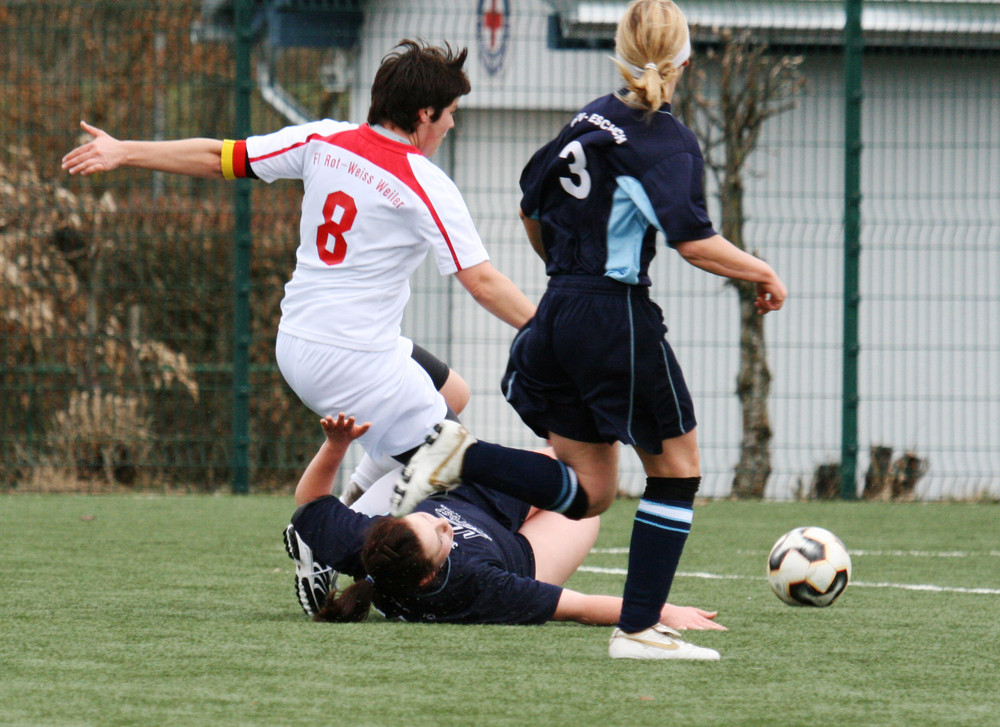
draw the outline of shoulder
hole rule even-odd
[[[637,124],[628,129],[631,166],[637,177],[641,177],[650,172],[661,170],[669,175],[672,167],[678,163],[678,158],[683,161],[672,171],[680,172],[686,169],[699,166],[703,160],[697,138],[691,130],[667,111],[660,111],[653,117]]]
[[[671,143],[671,151],[682,151],[694,153],[700,156],[700,148],[696,134],[669,110],[665,109],[660,111],[652,118],[658,133]]]
[[[247,139],[248,144],[272,145],[276,143],[288,145],[297,142],[301,143],[312,139],[328,138],[343,132],[356,130],[359,125],[346,122],[324,119],[297,125],[287,126],[269,133],[253,136]]]
[[[464,203],[461,191],[451,177],[432,161],[418,151],[405,154],[414,178],[431,199],[441,202],[463,202],[459,206],[464,208]]]
[[[406,152],[406,157],[411,167],[425,177],[434,179],[453,187],[457,187],[451,178],[436,164],[430,159],[418,151],[414,150]]]

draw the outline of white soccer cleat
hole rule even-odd
[[[712,649],[697,646],[683,640],[678,632],[664,625],[658,623],[645,630],[632,634],[627,633],[618,628],[614,628],[609,645],[609,654],[611,658],[624,659],[668,659],[716,661],[720,659],[719,653]]]
[[[461,482],[462,463],[466,450],[477,441],[459,422],[447,420],[435,426],[434,431],[414,454],[396,484],[391,504],[391,514],[395,517],[402,517],[411,513],[417,505],[428,497],[438,492],[445,492],[455,489]]]
[[[313,559],[311,549],[299,536],[292,525],[288,525],[283,535],[286,552],[295,563],[296,570],[295,579],[296,595],[305,614],[312,616],[320,610],[331,588],[336,588],[338,572],[329,567]]]

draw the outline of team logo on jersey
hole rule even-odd
[[[502,68],[505,58],[510,35],[510,28],[509,17],[510,11],[509,0],[478,0],[478,12],[477,37],[480,60],[489,75],[496,75]]]
[[[453,549],[457,546],[459,540],[468,540],[479,537],[484,538],[492,542],[493,539],[485,532],[473,524],[468,522],[459,514],[444,504],[438,504],[435,508],[435,516],[444,518],[450,522],[454,531]]]

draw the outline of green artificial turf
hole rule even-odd
[[[689,639],[722,652],[718,663],[622,662],[607,658],[608,628],[554,623],[539,627],[422,625],[387,622],[376,616],[361,625],[314,624],[303,616],[292,593],[292,564],[283,551],[280,534],[293,508],[289,497],[12,495],[0,497],[0,725],[374,725],[481,725],[654,726],[667,725],[1000,725],[1000,507],[995,504],[924,504],[712,502],[700,505],[670,600],[718,609],[728,632],[690,632]],[[827,609],[788,608],[770,593],[763,574],[768,550],[781,533],[799,525],[820,525],[838,533],[852,552],[855,582]],[[569,585],[583,591],[620,594],[634,502],[624,499],[606,513],[598,546]]]

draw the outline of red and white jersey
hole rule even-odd
[[[245,143],[227,142],[223,153],[223,169],[233,176],[255,176],[269,183],[277,179],[302,179],[304,184],[296,268],[285,288],[279,329],[303,339],[359,350],[384,350],[396,345],[404,309],[410,294],[409,279],[431,248],[441,275],[451,274],[490,259],[462,197],[452,180],[413,146],[391,138],[365,125],[323,120],[248,138]]]

